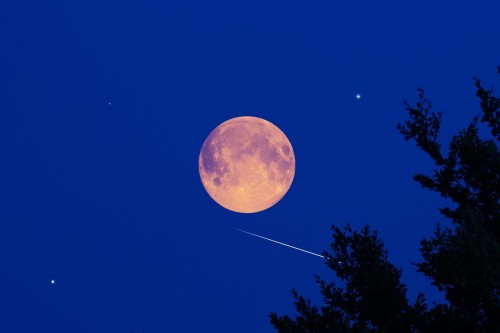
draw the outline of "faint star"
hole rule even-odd
[[[111,102],[108,102],[109,107],[111,104]]]

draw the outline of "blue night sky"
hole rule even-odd
[[[410,299],[423,290],[431,300],[443,298],[410,263],[419,261],[419,240],[432,233],[436,221],[446,222],[437,210],[446,203],[437,195],[422,189],[411,177],[418,172],[432,172],[433,166],[427,156],[397,133],[396,124],[407,119],[402,100],[416,101],[416,88],[423,87],[436,109],[444,111],[442,139],[445,143],[480,111],[472,79],[477,74],[486,87],[500,84],[496,68],[500,63],[500,1],[281,1],[195,1],[44,1],[4,0],[0,5],[0,332],[102,333],[155,332],[272,333],[267,313],[294,314],[292,288],[321,305],[314,273],[328,280],[336,279],[320,258],[238,232],[236,227],[318,253],[329,248],[331,240],[330,226],[350,223],[356,230],[367,224],[378,230],[394,263],[403,269],[403,282],[408,285]],[[197,158],[206,136],[223,121],[242,115],[261,117],[274,123],[285,133],[294,147],[297,169],[290,191],[277,205],[259,214],[238,214],[222,208],[210,198],[200,182]]]

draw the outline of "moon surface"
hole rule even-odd
[[[269,121],[256,117],[244,116],[231,119],[221,124],[212,131],[203,144],[199,157],[199,171],[202,183],[204,187],[212,199],[225,208],[240,213],[254,213],[270,208],[283,198],[289,189],[293,180],[295,172],[295,157],[291,144],[283,132]]]

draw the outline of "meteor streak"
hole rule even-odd
[[[296,250],[300,251],[319,257],[324,258],[324,256],[308,251],[303,249],[286,244],[275,240],[271,239],[255,234],[239,229],[235,228],[235,230],[254,236],[260,238],[279,244],[285,246],[289,247]]]

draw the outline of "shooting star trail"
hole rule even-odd
[[[307,253],[315,256],[323,258],[325,257],[319,254],[315,253],[296,247],[290,245],[271,239],[255,234],[251,233],[250,232],[235,228],[235,230],[254,236],[260,238],[279,244],[284,246],[289,247],[293,249]]]

